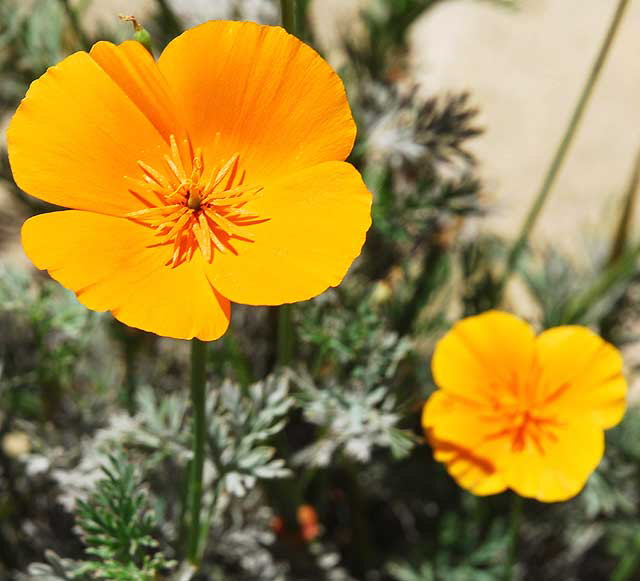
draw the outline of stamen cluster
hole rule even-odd
[[[137,164],[143,172],[142,179],[133,180],[134,188],[130,191],[150,207],[128,213],[126,217],[154,228],[159,238],[158,244],[173,244],[173,254],[167,265],[174,267],[190,259],[198,247],[206,262],[211,262],[215,249],[223,253],[227,251],[236,252],[231,242],[233,238],[247,240],[254,240],[244,227],[261,221],[259,216],[243,209],[244,204],[260,195],[263,187],[243,185],[244,175],[239,172],[239,154],[234,154],[224,163],[205,172],[202,151],[199,147],[193,154],[190,171],[185,167],[175,136],[170,135],[170,155],[163,156],[167,166],[159,170],[138,159]],[[189,142],[184,139],[185,150],[192,151]],[[152,204],[157,199],[158,205]]]

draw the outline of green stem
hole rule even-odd
[[[166,0],[156,0],[160,12],[166,26],[172,36],[176,36],[182,33],[183,28],[178,18],[169,4]]]
[[[91,43],[80,23],[75,9],[70,5],[69,0],[60,0],[61,3],[72,27],[75,35],[83,50],[87,50],[91,47]]]
[[[582,293],[576,296],[567,306],[562,319],[562,324],[571,324],[580,321],[594,304],[596,304],[612,287],[633,276],[636,271],[637,262],[640,255],[640,244],[629,250],[601,273],[592,286],[588,288]]]
[[[523,501],[521,497],[514,493],[512,499],[512,503],[510,517],[509,544],[509,550],[508,554],[507,567],[505,571],[505,581],[511,581],[515,578],[516,568],[518,561],[518,549],[520,533],[520,529],[522,518],[522,509]]]
[[[292,305],[286,304],[278,307],[278,313],[277,348],[278,357],[277,361],[279,366],[289,366],[293,358],[294,338],[294,334],[292,316]]]
[[[297,17],[296,0],[281,0],[281,16],[282,26],[290,33],[296,36],[299,36]]]
[[[498,285],[496,298],[499,303],[506,284],[518,265],[519,260],[527,244],[531,232],[538,218],[558,175],[582,119],[584,113],[618,30],[628,4],[630,0],[619,0],[614,16],[609,26],[603,43],[591,68],[586,82],[567,127],[545,176],[538,193],[522,225],[519,235],[509,253],[504,273]]]
[[[634,215],[638,191],[640,188],[640,148],[639,148],[631,176],[625,194],[623,210],[617,228],[609,259],[609,265],[614,264],[623,254],[626,249],[629,235],[629,228]]]
[[[190,477],[190,524],[188,550],[188,557],[190,562],[197,567],[200,560],[200,544],[201,512],[203,481],[204,451],[205,441],[205,396],[206,374],[206,343],[194,338],[191,343],[191,397],[193,412],[193,454]]]

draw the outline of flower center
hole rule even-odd
[[[556,419],[547,417],[530,410],[517,410],[505,413],[505,418],[507,422],[507,426],[506,430],[511,437],[513,451],[522,451],[529,439],[541,454],[544,452],[545,444],[557,441],[557,436],[555,429],[560,425]]]
[[[486,419],[496,426],[496,431],[491,434],[490,438],[506,438],[511,442],[511,447],[514,452],[520,452],[531,443],[542,455],[547,446],[557,441],[558,437],[558,430],[563,428],[563,423],[548,406],[553,400],[556,395],[567,388],[563,385],[548,397],[538,397],[540,389],[540,368],[536,365],[527,378],[510,377],[503,380],[500,385],[494,385],[489,391],[495,395],[491,399],[491,410],[486,413]]]
[[[214,252],[237,252],[232,244],[233,239],[252,241],[252,237],[245,227],[265,220],[243,208],[246,203],[259,197],[263,188],[259,186],[248,186],[244,184],[244,174],[239,171],[239,157],[237,153],[223,163],[205,171],[201,149],[197,149],[193,155],[190,170],[185,167],[174,135],[170,135],[171,155],[165,155],[166,167],[154,168],[140,160],[136,163],[142,171],[142,179],[132,180],[135,186],[129,191],[144,202],[148,208],[128,213],[126,217],[155,229],[159,244],[173,244],[173,253],[166,265],[174,267],[190,259],[198,248],[205,260],[211,262]]]

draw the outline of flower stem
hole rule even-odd
[[[282,25],[291,35],[300,36],[297,25],[297,10],[296,8],[297,0],[281,0],[281,17]]]
[[[640,147],[636,156],[635,162],[629,182],[625,193],[623,209],[616,231],[611,250],[608,264],[612,265],[623,255],[628,245],[629,231],[630,225],[634,215],[638,192],[640,189]]]
[[[191,343],[191,398],[193,414],[193,455],[191,467],[189,492],[190,496],[190,523],[188,549],[188,557],[191,564],[198,567],[200,559],[200,544],[201,512],[203,481],[204,451],[205,439],[205,396],[206,374],[206,343],[194,338]]]
[[[285,367],[290,365],[293,358],[294,342],[294,333],[292,315],[292,311],[293,305],[289,304],[278,306],[277,333],[277,362],[279,366]]]
[[[162,18],[167,29],[168,29],[172,36],[177,36],[184,30],[178,18],[171,7],[171,6],[167,0],[155,0]]]
[[[509,541],[507,567],[505,571],[505,581],[511,581],[515,578],[516,566],[518,562],[518,550],[520,531],[520,527],[522,519],[522,508],[523,502],[521,497],[514,493],[512,499],[510,519]]]
[[[609,290],[615,286],[630,278],[635,274],[640,253],[640,243],[627,251],[614,262],[601,272],[592,285],[574,297],[567,305],[561,319],[561,324],[574,324],[584,319],[592,307],[605,297]]]
[[[615,13],[607,31],[606,35],[590,71],[582,91],[567,127],[544,178],[539,191],[522,225],[519,235],[509,253],[504,273],[498,284],[496,296],[498,304],[499,303],[506,284],[518,265],[519,260],[527,244],[531,232],[554,184],[582,119],[584,113],[609,52],[630,0],[619,0]]]

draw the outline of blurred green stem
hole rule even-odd
[[[297,0],[281,0],[280,4],[281,6],[281,13],[282,25],[289,33],[299,37],[301,36],[299,29],[298,31],[297,12]]]
[[[182,26],[167,0],[156,0],[162,18],[172,36],[177,36],[183,32]]]
[[[640,188],[640,147],[636,156],[635,162],[626,192],[625,193],[624,205],[621,217],[617,227],[615,237],[612,246],[608,264],[612,265],[622,256],[627,247],[629,232],[629,228],[635,212],[636,203],[638,192]]]
[[[509,541],[507,567],[505,571],[505,581],[513,581],[515,578],[516,569],[518,561],[518,547],[519,543],[520,529],[522,518],[523,499],[518,495],[513,493],[510,517]]]
[[[226,350],[226,355],[231,362],[237,380],[244,390],[253,382],[253,375],[250,362],[242,348],[241,344],[235,335],[231,326],[227,331],[224,338]]]
[[[294,340],[294,334],[292,316],[293,305],[289,304],[278,306],[277,333],[277,362],[279,366],[286,366],[290,365],[293,358]]]
[[[201,519],[205,434],[205,396],[206,374],[206,343],[194,338],[191,342],[191,397],[193,416],[193,455],[190,474],[191,481],[189,489],[190,501],[189,505],[190,523],[188,549],[188,558],[192,565],[198,568],[200,560],[200,539]]]
[[[572,324],[582,320],[592,306],[598,302],[614,286],[629,278],[635,274],[637,261],[640,256],[640,245],[636,245],[625,253],[617,260],[603,271],[592,285],[583,292],[577,295],[567,306],[562,318],[562,324]]]
[[[80,24],[76,10],[70,3],[69,0],[60,0],[63,7],[75,34],[76,37],[83,50],[87,50],[91,47],[91,43],[84,30]]]
[[[586,82],[567,127],[545,176],[538,193],[521,227],[520,233],[509,253],[504,273],[498,284],[496,295],[496,304],[500,303],[506,284],[518,265],[519,260],[526,246],[531,232],[554,184],[582,119],[584,113],[609,52],[630,0],[619,0],[614,16],[609,26],[603,43],[591,68]]]

